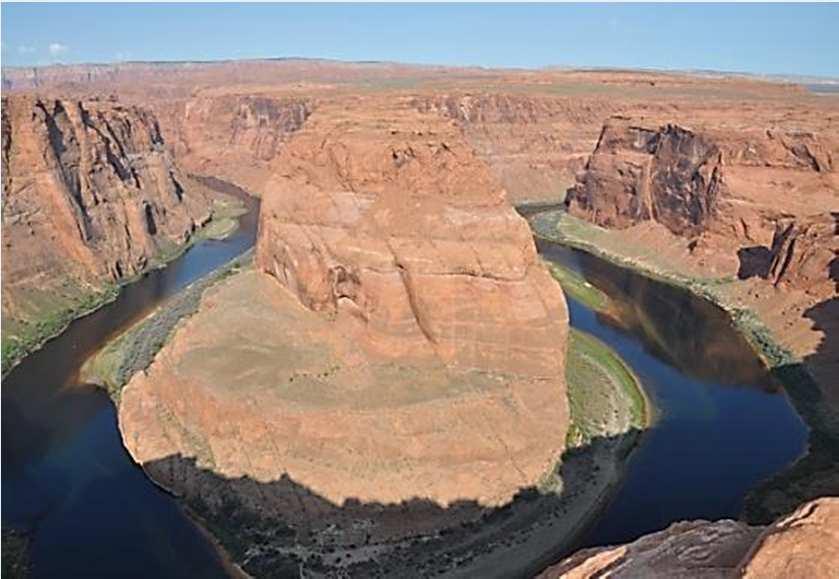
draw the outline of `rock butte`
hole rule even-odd
[[[790,515],[766,527],[752,526],[729,520],[713,522],[702,521],[677,523],[665,530],[645,536],[626,545],[583,550],[542,573],[539,579],[584,579],[607,576],[617,578],[640,577],[659,578],[686,577],[708,579],[734,577],[745,577],[755,579],[780,578],[797,578],[828,579],[834,577],[839,564],[839,552],[834,547],[839,544],[839,498],[823,498],[804,504]]]
[[[178,492],[213,504],[223,500],[226,485],[196,485],[201,468],[230,479],[245,477],[267,484],[256,493],[245,484],[233,485],[239,501],[260,513],[323,533],[328,523],[347,533],[353,523],[329,514],[336,506],[406,504],[401,523],[370,521],[373,538],[389,539],[474,518],[484,508],[506,503],[522,488],[535,486],[556,464],[564,446],[568,417],[563,371],[569,318],[562,293],[538,259],[528,225],[505,200],[502,188],[448,120],[418,111],[405,99],[347,99],[321,102],[280,153],[274,176],[265,184],[256,259],[257,272],[235,278],[207,294],[200,312],[186,322],[144,375],[136,375],[121,394],[120,425],[127,448],[155,479]],[[172,467],[171,457],[195,461],[198,469]],[[313,521],[312,510],[325,512]]]

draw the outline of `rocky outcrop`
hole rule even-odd
[[[613,118],[604,126],[599,142],[569,195],[567,205],[570,212],[607,228],[627,228],[644,221],[659,223],[688,242],[688,248],[698,259],[715,265],[721,274],[738,274],[740,278],[761,277],[771,280],[775,286],[784,285],[819,295],[832,294],[828,265],[839,249],[834,215],[829,212],[839,204],[839,180],[833,164],[839,145],[832,137],[804,131],[755,130],[737,131],[709,126],[694,130],[671,124],[660,126],[638,119]]]
[[[835,577],[836,570],[839,566],[839,498],[823,498],[804,504],[791,514],[770,525],[746,555],[739,567],[740,574],[745,577],[756,579],[768,577],[805,577],[815,579]]]
[[[73,100],[42,97],[16,96],[3,99],[2,171],[3,175],[3,320],[24,323],[60,308],[65,301],[137,274],[163,253],[170,252],[189,238],[194,229],[211,217],[211,204],[201,189],[177,169],[164,145],[157,120],[144,109],[124,105],[113,99]]]
[[[453,126],[437,115],[420,115],[407,100],[364,98],[324,100],[283,148],[264,190],[255,269],[234,277],[207,293],[198,312],[183,324],[146,372],[134,376],[122,393],[119,422],[126,448],[155,480],[183,496],[212,522],[232,508],[237,517],[256,522],[239,531],[247,552],[235,555],[251,569],[266,569],[291,553],[363,575],[386,560],[412,570],[408,550],[427,558],[448,546],[439,531],[458,532],[469,542],[468,526],[509,503],[526,488],[531,494],[555,466],[564,447],[568,421],[564,376],[568,315],[562,292],[538,260],[529,228],[506,201],[503,189]],[[291,529],[272,537],[258,530],[264,528]]]
[[[839,214],[834,214],[799,220],[778,220],[769,253],[770,259],[767,275],[775,285],[786,284],[796,287],[807,288],[823,280],[825,276],[825,264],[829,264],[839,253],[839,238],[837,238],[837,223],[839,223]]]
[[[702,521],[677,523],[665,530],[645,536],[625,545],[584,550],[544,572],[540,577],[547,579],[559,578],[582,579],[607,576],[617,578],[641,577],[658,578],[686,577],[697,578],[717,578],[742,577],[761,579],[776,577],[826,579],[834,576],[839,559],[839,499],[827,498],[805,504],[794,513],[767,527],[754,527],[728,520],[713,522]]]
[[[314,104],[306,98],[269,92],[246,93],[209,90],[191,97],[158,104],[157,109],[162,121],[164,136],[173,149],[179,165],[195,173],[217,175],[259,195],[272,171],[272,165],[283,145],[293,133],[301,128],[312,111]]]
[[[599,128],[603,120],[620,109],[620,105],[600,98],[578,99],[537,95],[501,93],[456,94],[415,97],[413,102],[419,111],[434,112],[455,121],[468,141],[499,179],[508,192],[510,201],[515,204],[527,202],[562,202],[566,191],[573,183],[576,172],[582,167],[596,142]]]
[[[592,155],[578,183],[571,191],[567,203],[571,212],[607,227],[624,227],[642,220],[656,220],[675,233],[689,235],[704,231],[717,209],[717,199],[722,185],[722,157],[720,149],[710,140],[682,127],[669,125],[656,130],[635,125],[622,119],[617,119],[605,125]]]

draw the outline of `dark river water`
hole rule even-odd
[[[631,272],[597,257],[550,242],[536,240],[541,256],[581,273],[589,283],[605,292],[613,302],[613,316],[599,315],[573,299],[568,299],[572,326],[591,333],[612,347],[636,372],[656,409],[655,421],[631,456],[623,484],[609,506],[583,539],[577,548],[629,541],[649,532],[660,530],[676,520],[736,518],[742,508],[745,493],[763,479],[782,469],[806,450],[807,430],[781,389],[740,334],[734,330],[725,311],[687,291]]]
[[[239,230],[226,240],[201,242],[165,269],[155,271],[123,289],[117,301],[73,323],[66,332],[26,359],[4,379],[2,387],[2,525],[30,532],[33,577],[215,577],[227,574],[215,550],[166,493],[154,486],[131,460],[121,444],[114,405],[106,393],[90,385],[79,384],[78,371],[83,361],[112,335],[130,325],[175,292],[254,245],[256,232],[258,201],[245,197],[251,211],[243,218]],[[593,284],[607,292],[617,305],[618,319],[603,318],[570,299],[572,325],[592,333],[615,349],[636,371],[659,411],[656,422],[630,460],[624,485],[582,543],[592,545],[628,540],[681,519],[736,517],[745,492],[758,481],[782,468],[804,450],[806,429],[743,340],[717,308],[684,292],[649,280],[589,256],[549,244],[540,245],[543,256],[577,269]]]
[[[151,272],[142,279],[123,288],[118,300],[71,324],[67,331],[27,358],[2,380],[2,525],[31,531],[32,576],[55,578],[132,577],[142,578],[171,577],[193,578],[227,576],[214,548],[180,510],[176,502],[149,481],[122,446],[114,404],[103,390],[77,382],[80,366],[108,337],[133,323],[174,293],[253,246],[257,230],[258,200],[218,183],[219,187],[243,199],[251,211],[240,219],[240,228],[225,240],[198,243],[166,268]]]

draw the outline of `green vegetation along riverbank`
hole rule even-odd
[[[113,398],[118,401],[121,390],[136,372],[147,369],[157,353],[170,338],[179,322],[197,311],[203,293],[218,282],[240,271],[250,265],[252,258],[252,250],[231,261],[183,289],[160,306],[147,316],[110,341],[84,363],[80,376],[83,381],[98,384],[106,388]]]
[[[582,275],[562,265],[546,260],[546,264],[553,277],[559,282],[563,290],[566,294],[594,311],[601,312],[608,309],[609,299],[607,295],[599,289],[584,279]]]
[[[642,430],[648,426],[651,409],[638,378],[620,357],[608,346],[590,334],[571,328],[566,373],[571,416],[571,426],[568,433],[568,446],[578,446],[588,443],[596,437],[604,435],[604,431],[628,431],[633,429]]]
[[[97,287],[69,279],[55,291],[34,292],[30,309],[32,313],[27,315],[9,316],[4,313],[2,321],[2,375],[4,376],[28,354],[42,347],[44,343],[62,333],[75,319],[83,317],[112,302],[118,297],[121,287],[135,281],[151,270],[164,267],[194,245],[207,239],[223,239],[237,230],[239,217],[247,212],[244,202],[230,195],[217,193],[214,199],[211,219],[202,227],[195,231],[186,243],[178,244],[171,242],[161,243],[158,253],[141,273],[116,283],[107,283]]]
[[[782,384],[795,409],[810,429],[808,452],[788,469],[770,478],[747,495],[742,517],[751,524],[765,524],[792,510],[807,500],[839,492],[839,419],[824,400],[822,389],[803,362],[782,345],[754,311],[737,303],[734,278],[717,278],[688,275],[677,270],[663,259],[654,248],[633,245],[612,232],[572,216],[561,210],[554,210],[530,216],[531,227],[538,237],[588,252],[612,263],[630,269],[655,280],[685,289],[713,303],[728,313],[735,328],[741,332],[778,382]]]

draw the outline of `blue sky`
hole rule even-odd
[[[295,56],[466,65],[538,67],[547,65],[694,68],[752,72],[839,76],[839,5],[758,5],[667,5],[645,4],[601,5],[440,5],[345,5],[93,4],[12,4],[2,3],[2,61],[4,66],[127,60],[204,60]]]

